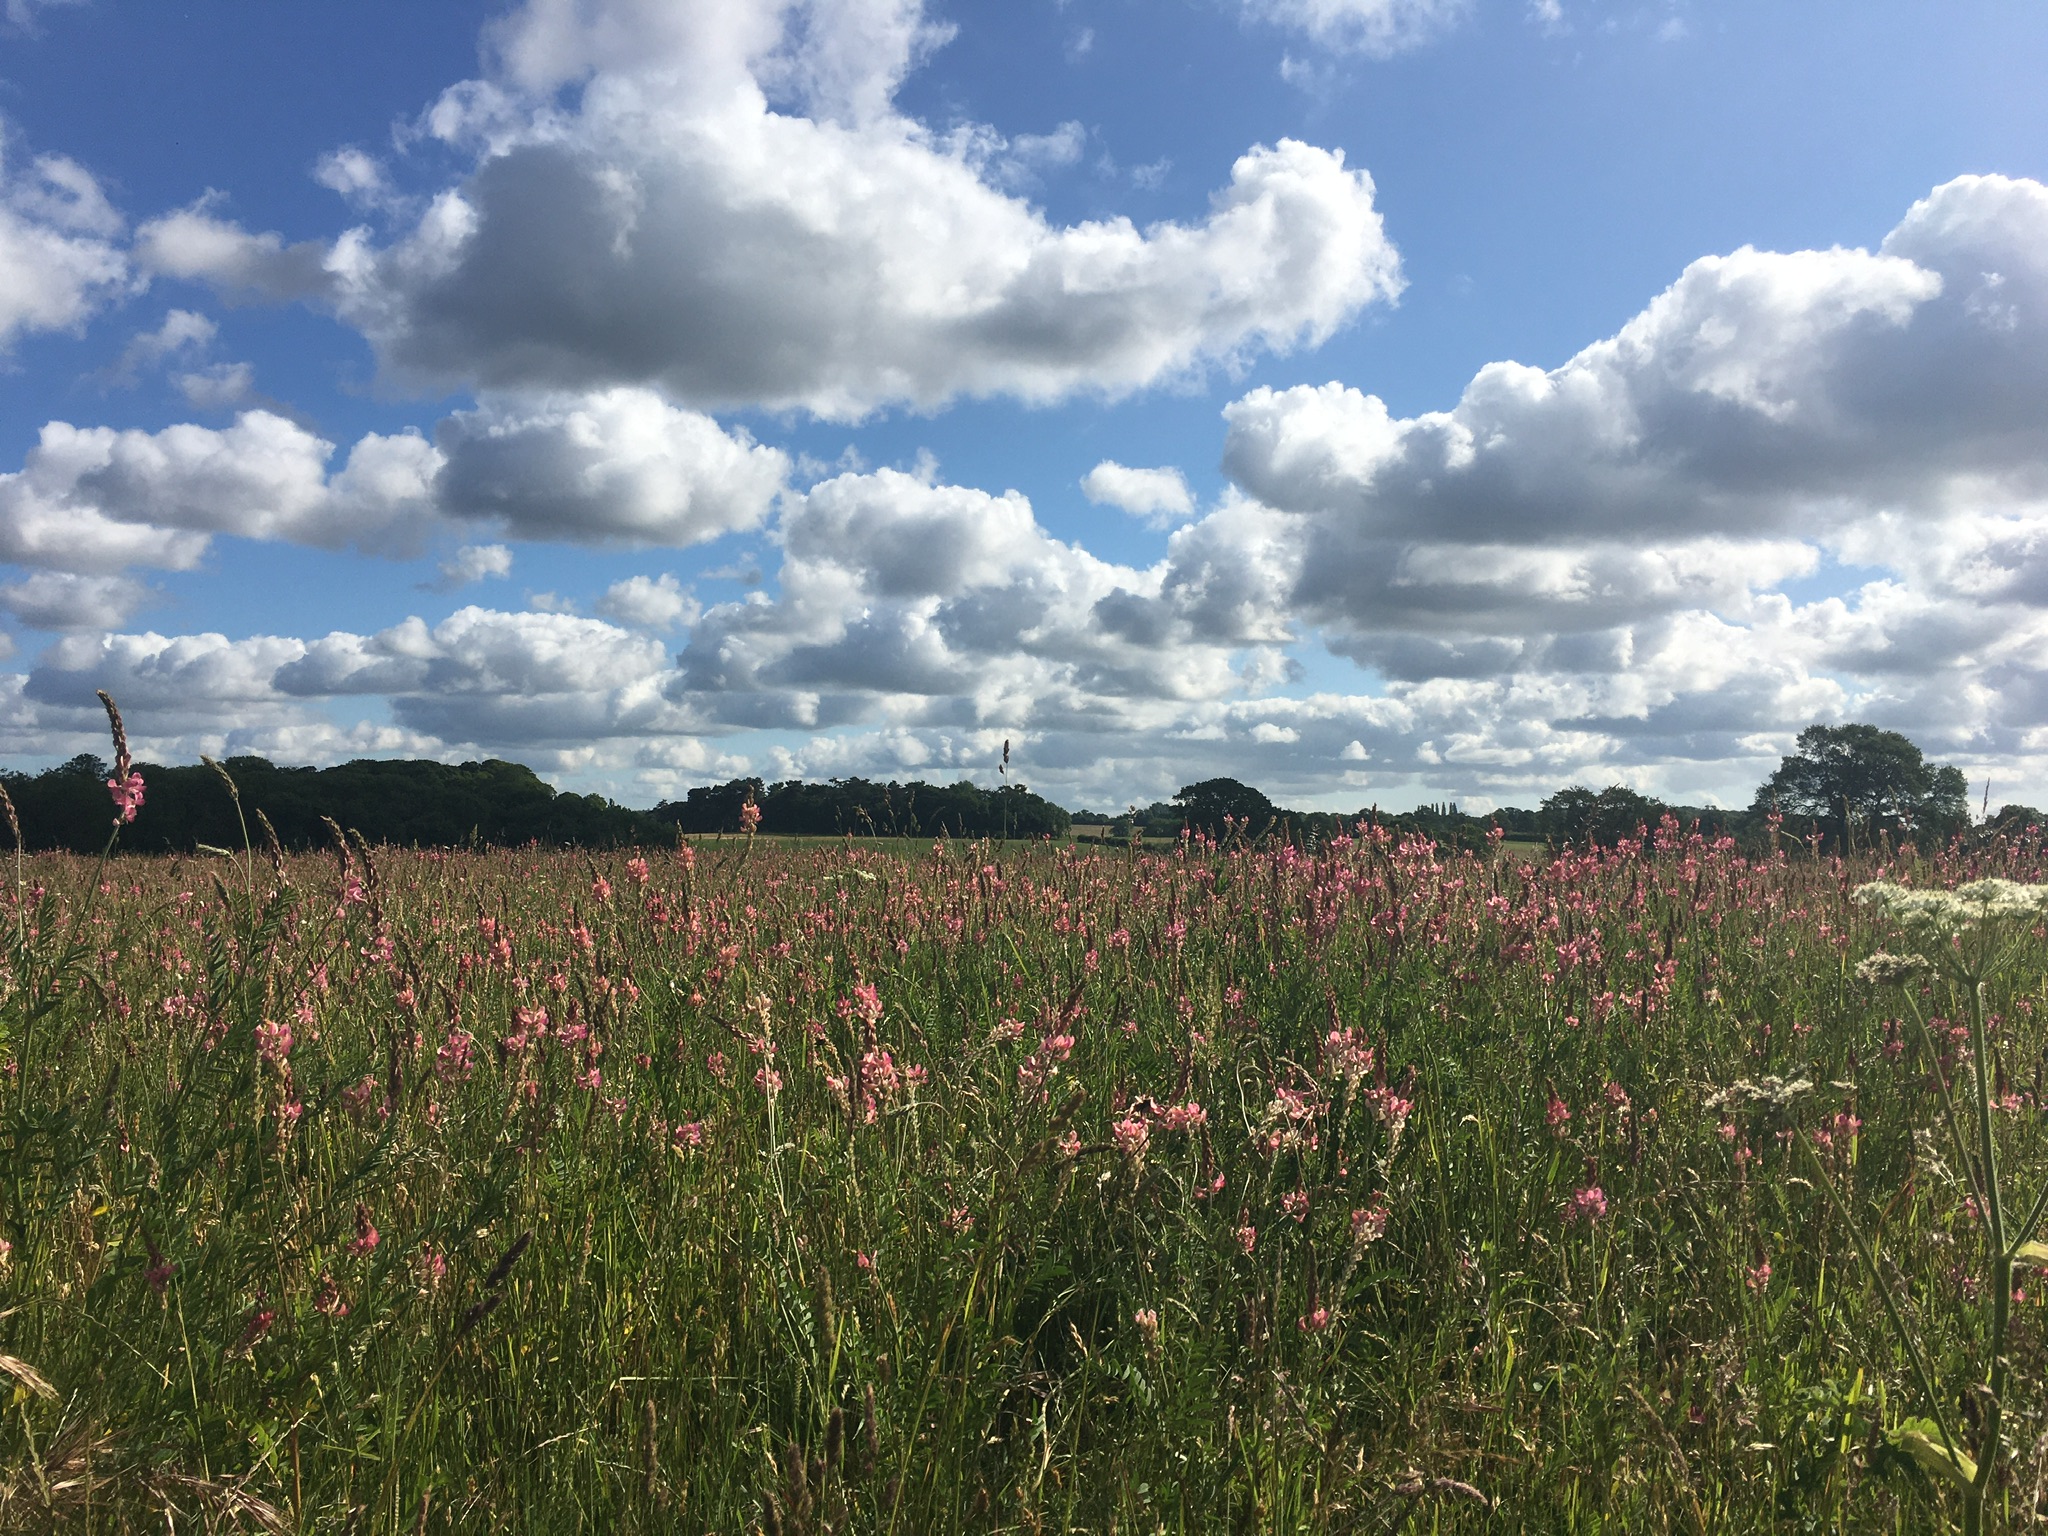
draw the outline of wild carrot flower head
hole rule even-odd
[[[1878,950],[1859,963],[1855,969],[1858,979],[1875,986],[1905,985],[1932,971],[1931,963],[1924,956],[1916,955],[1899,956]]]
[[[1874,882],[1858,887],[1854,898],[1917,939],[1946,939],[1983,924],[2004,921],[2036,921],[2048,912],[2048,887],[1988,877],[1946,891],[1911,888],[1888,882]]]

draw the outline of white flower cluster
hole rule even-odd
[[[1704,1104],[1711,1109],[1734,1109],[1763,1104],[1773,1110],[1784,1110],[1800,1098],[1815,1091],[1815,1084],[1807,1077],[1784,1078],[1772,1074],[1759,1081],[1745,1079],[1739,1080],[1705,1097]]]
[[[1887,882],[1875,882],[1859,887],[1854,899],[1890,919],[1905,932],[1925,937],[1944,938],[1987,923],[2011,920],[2033,922],[2048,916],[2048,886],[1985,878],[1946,891],[1915,889]]]

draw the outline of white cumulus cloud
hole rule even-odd
[[[1174,467],[1130,468],[1108,459],[1092,468],[1080,483],[1090,502],[1114,506],[1156,527],[1165,527],[1193,512],[1193,497],[1182,473]]]
[[[695,623],[702,613],[701,605],[684,589],[673,574],[664,573],[657,577],[636,575],[611,585],[596,604],[600,614],[633,628],[666,631]]]
[[[530,0],[492,29],[487,77],[451,88],[422,118],[421,131],[473,151],[474,171],[432,198],[404,236],[381,248],[359,229],[324,244],[249,232],[223,218],[211,198],[143,226],[137,252],[150,271],[211,281],[232,295],[330,304],[371,339],[386,367],[407,378],[490,390],[595,392],[637,384],[699,409],[763,405],[852,420],[891,403],[933,408],[965,395],[1048,401],[1081,392],[1118,395],[1250,352],[1316,344],[1403,284],[1366,175],[1335,152],[1288,139],[1246,150],[1200,220],[1140,226],[1119,216],[1060,226],[1003,187],[1003,166],[1057,166],[1079,155],[1077,127],[1007,141],[978,127],[939,133],[897,111],[893,98],[906,73],[949,34],[914,0]],[[328,183],[364,196],[371,169],[346,153],[323,164]]]
[[[445,459],[435,488],[442,507],[455,518],[490,520],[515,537],[669,545],[695,544],[759,524],[790,473],[788,456],[693,411],[677,409],[646,388],[618,388],[587,395],[522,402],[495,400],[443,420],[435,436]]]
[[[7,165],[5,137],[0,137],[0,353],[30,332],[77,331],[94,313],[132,292],[135,280],[118,242],[123,222],[108,202],[94,177],[76,162],[59,155],[38,156],[25,171]]]

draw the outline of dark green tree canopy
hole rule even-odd
[[[1927,763],[1921,749],[1902,734],[1859,722],[1839,726],[1811,725],[1798,736],[1796,749],[1757,791],[1753,809],[1806,821],[1842,850],[1876,839],[1877,835],[1943,837],[1968,826],[1968,784],[1959,768]]]
[[[1254,836],[1266,829],[1280,812],[1262,792],[1233,779],[1218,778],[1182,787],[1176,794],[1173,802],[1184,825],[1211,836],[1220,837],[1225,833],[1225,817],[1248,824],[1248,832]]]
[[[1539,810],[1543,834],[1559,843],[1610,846],[1623,839],[1636,837],[1640,829],[1656,826],[1666,808],[1662,803],[1618,783],[1597,793],[1583,786],[1571,786],[1545,799]]]

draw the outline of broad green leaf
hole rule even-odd
[[[1945,1481],[1961,1489],[1968,1489],[1975,1481],[1978,1469],[1976,1462],[1959,1448],[1952,1451],[1943,1446],[1938,1425],[1928,1419],[1910,1419],[1889,1433],[1888,1438],[1894,1446],[1907,1452],[1930,1477]]]

